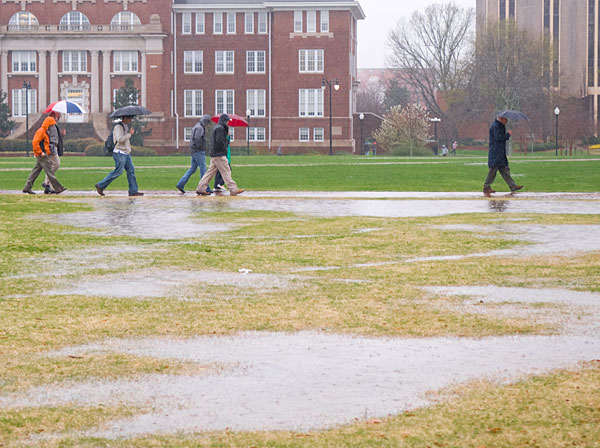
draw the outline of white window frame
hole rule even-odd
[[[129,11],[121,11],[112,18],[110,26],[111,30],[129,30],[141,27],[141,22],[139,18],[136,14]]]
[[[223,34],[223,13],[221,12],[214,12],[213,15],[213,34]]]
[[[300,129],[299,127],[299,141],[302,142],[309,142],[310,140],[310,128],[301,127]]]
[[[139,69],[138,56],[138,52],[134,50],[135,51],[126,50],[128,51],[117,50],[119,51],[113,51],[113,73],[138,73]]]
[[[317,127],[313,129],[313,138],[315,142],[323,142],[324,140],[324,128],[320,127]]]
[[[323,89],[299,89],[299,117],[323,117],[324,113],[323,99],[324,95]]]
[[[203,90],[184,90],[184,117],[201,117],[203,114]]]
[[[188,12],[184,12],[183,14],[182,12],[182,34],[184,35],[188,35],[192,34],[192,13]]]
[[[191,127],[184,127],[184,141],[188,142],[191,140],[192,132],[193,128]]]
[[[321,10],[320,13],[320,29],[322,33],[326,33],[330,31],[330,29],[329,10]]]
[[[10,30],[14,29],[21,30],[36,29],[39,25],[37,17],[30,12],[26,11],[19,11],[10,17],[8,25]]]
[[[247,99],[246,109],[250,111],[250,117],[266,117],[266,90],[262,89],[250,89],[246,91],[247,93],[246,99]]]
[[[255,13],[253,12],[246,12],[244,17],[246,18],[244,20],[245,26],[244,25],[245,30],[245,34],[254,34],[254,19]]]
[[[264,74],[266,71],[266,51],[262,50],[258,50],[254,51],[246,51],[246,68],[248,74]]]
[[[25,89],[12,89],[12,117],[26,117],[26,100]],[[28,105],[29,116],[33,113],[37,112],[37,89],[27,89],[28,95]]]
[[[224,113],[231,114],[229,113],[234,113],[235,107],[235,91],[230,89],[224,89],[222,90],[215,90],[215,115],[220,115]]]
[[[12,73],[35,73],[37,66],[37,53],[34,51],[11,51],[12,61]]]
[[[87,51],[74,51],[62,50],[62,73],[87,73]]]
[[[324,50],[320,49],[300,49],[299,52],[299,73],[324,73]]]
[[[302,33],[303,31],[303,11],[299,10],[295,10],[294,13],[294,33]]]
[[[195,34],[205,34],[205,13],[203,12],[197,12],[195,15]]]
[[[317,31],[316,22],[316,10],[310,10],[306,12],[307,14],[307,33],[314,33]]]
[[[235,52],[232,50],[216,50],[215,53],[215,74],[235,74]]]
[[[265,12],[259,12],[258,15],[258,34],[267,34],[268,32],[268,14]]]
[[[199,50],[194,50],[192,51],[184,51],[184,73],[189,74],[203,74],[203,51]]]
[[[249,141],[262,142],[266,141],[266,131],[264,127],[249,127],[248,130],[248,137]]]
[[[236,34],[236,18],[237,14],[234,12],[228,12],[226,13],[227,25],[227,34]]]
[[[61,19],[59,23],[59,31],[86,31],[91,29],[91,25],[87,16],[79,11],[73,10],[64,15]]]
[[[139,105],[139,94],[136,95],[132,100],[131,95],[133,95],[136,93],[131,93],[129,98],[128,100],[129,104],[134,104]],[[113,94],[112,98],[113,103],[116,103],[118,89],[113,89]]]
[[[231,127],[229,127],[229,133],[230,141],[233,142],[235,141],[235,128]]]

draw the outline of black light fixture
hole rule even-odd
[[[441,119],[437,117],[435,117],[430,119],[430,121],[434,123],[434,137],[436,144],[436,155],[439,155],[439,146],[437,134],[437,126],[440,121],[441,123]]]
[[[329,139],[330,143],[329,148],[329,155],[333,155],[332,144],[332,89],[337,91],[340,87],[339,82],[337,77],[332,80],[328,80],[324,77],[322,80],[322,89],[329,88]]]

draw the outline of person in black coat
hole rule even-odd
[[[496,191],[491,188],[491,185],[494,181],[498,171],[507,183],[512,193],[519,190],[524,187],[515,183],[510,174],[509,164],[506,155],[506,144],[512,135],[512,131],[506,129],[507,118],[501,117],[497,117],[491,126],[489,132],[489,144],[488,163],[489,171],[483,187],[483,192],[486,197],[492,196],[490,195]]]
[[[210,181],[215,175],[217,171],[219,171],[232,196],[238,195],[245,190],[239,189],[231,176],[231,170],[227,158],[229,129],[228,124],[230,117],[226,114],[222,114],[219,119],[218,123],[213,130],[212,139],[212,145],[210,152],[211,161],[208,170],[201,179],[196,191],[197,195],[211,195],[206,190]]]

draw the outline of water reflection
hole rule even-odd
[[[488,205],[491,211],[496,212],[505,212],[508,208],[508,201],[500,200],[488,200]]]

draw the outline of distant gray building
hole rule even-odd
[[[600,89],[600,0],[476,0],[477,30],[483,30],[487,23],[513,19],[521,29],[527,30],[540,37],[548,39],[556,50],[553,60],[548,67],[548,86],[559,90],[562,95],[587,98],[596,124],[598,120],[598,112]]]

